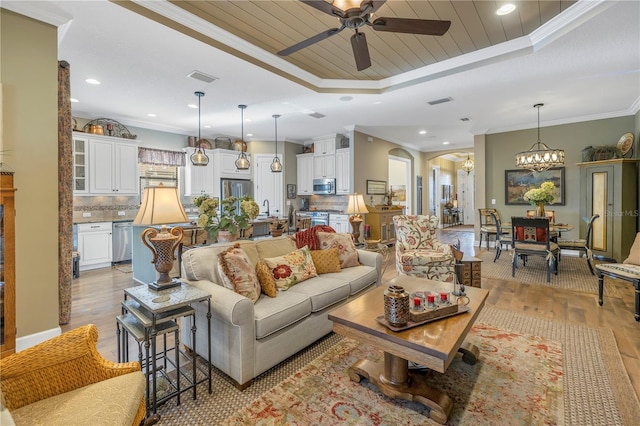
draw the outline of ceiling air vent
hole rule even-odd
[[[327,116],[320,113],[316,112],[313,113],[309,114],[307,114],[311,117],[318,119],[326,117]]]
[[[466,122],[470,121],[470,118],[468,117],[464,117],[460,119],[461,121]]]
[[[206,83],[210,83],[218,79],[217,77],[211,76],[196,70],[194,71],[193,71],[189,74],[186,76]]]
[[[439,99],[435,100],[426,102],[430,105],[436,105],[452,101],[453,99],[454,98],[448,97],[446,98]]]

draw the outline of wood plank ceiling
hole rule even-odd
[[[445,20],[450,20],[452,24],[448,32],[440,37],[374,31],[371,27],[363,27],[368,42],[372,63],[371,67],[360,72],[356,70],[350,40],[353,30],[346,29],[338,34],[284,58],[298,67],[323,79],[374,80],[386,78],[531,34],[536,29],[572,5],[576,1],[554,0],[530,0],[514,1],[518,8],[507,16],[498,16],[495,11],[506,2],[487,0],[465,1],[450,0],[422,1],[389,0],[376,12],[375,17],[394,17]],[[327,29],[339,27],[338,19],[323,13],[299,1],[170,1],[175,5],[273,54]]]

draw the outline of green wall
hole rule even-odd
[[[2,161],[7,164],[9,170],[14,171],[16,218],[16,317],[18,338],[42,332],[59,333],[58,324],[58,152],[57,128],[58,90],[57,31],[55,27],[0,8],[0,81],[2,85]]]

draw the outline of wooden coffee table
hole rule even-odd
[[[435,321],[402,331],[393,331],[378,322],[375,318],[384,314],[383,293],[387,286],[394,285],[402,286],[408,292],[423,290],[452,289],[452,284],[399,275],[386,285],[374,289],[354,300],[330,312],[328,317],[333,323],[334,332],[373,346],[384,352],[384,362],[374,362],[364,359],[357,360],[349,369],[349,377],[356,382],[366,378],[388,397],[397,398],[419,402],[430,408],[430,418],[442,424],[446,422],[453,405],[449,396],[427,384],[424,376],[409,371],[408,364],[409,360],[444,374],[458,352],[462,353],[464,362],[471,364],[476,362],[479,351],[475,346],[464,342],[465,337],[471,328],[484,304],[489,292],[480,288],[466,287],[466,293],[470,300],[468,312]]]

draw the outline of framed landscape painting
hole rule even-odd
[[[508,205],[526,205],[531,203],[524,200],[524,194],[530,189],[539,187],[543,182],[550,181],[555,185],[555,189],[553,205],[565,205],[565,199],[564,183],[565,175],[565,167],[558,168],[553,168],[540,172],[535,172],[528,170],[505,170],[505,203]]]

